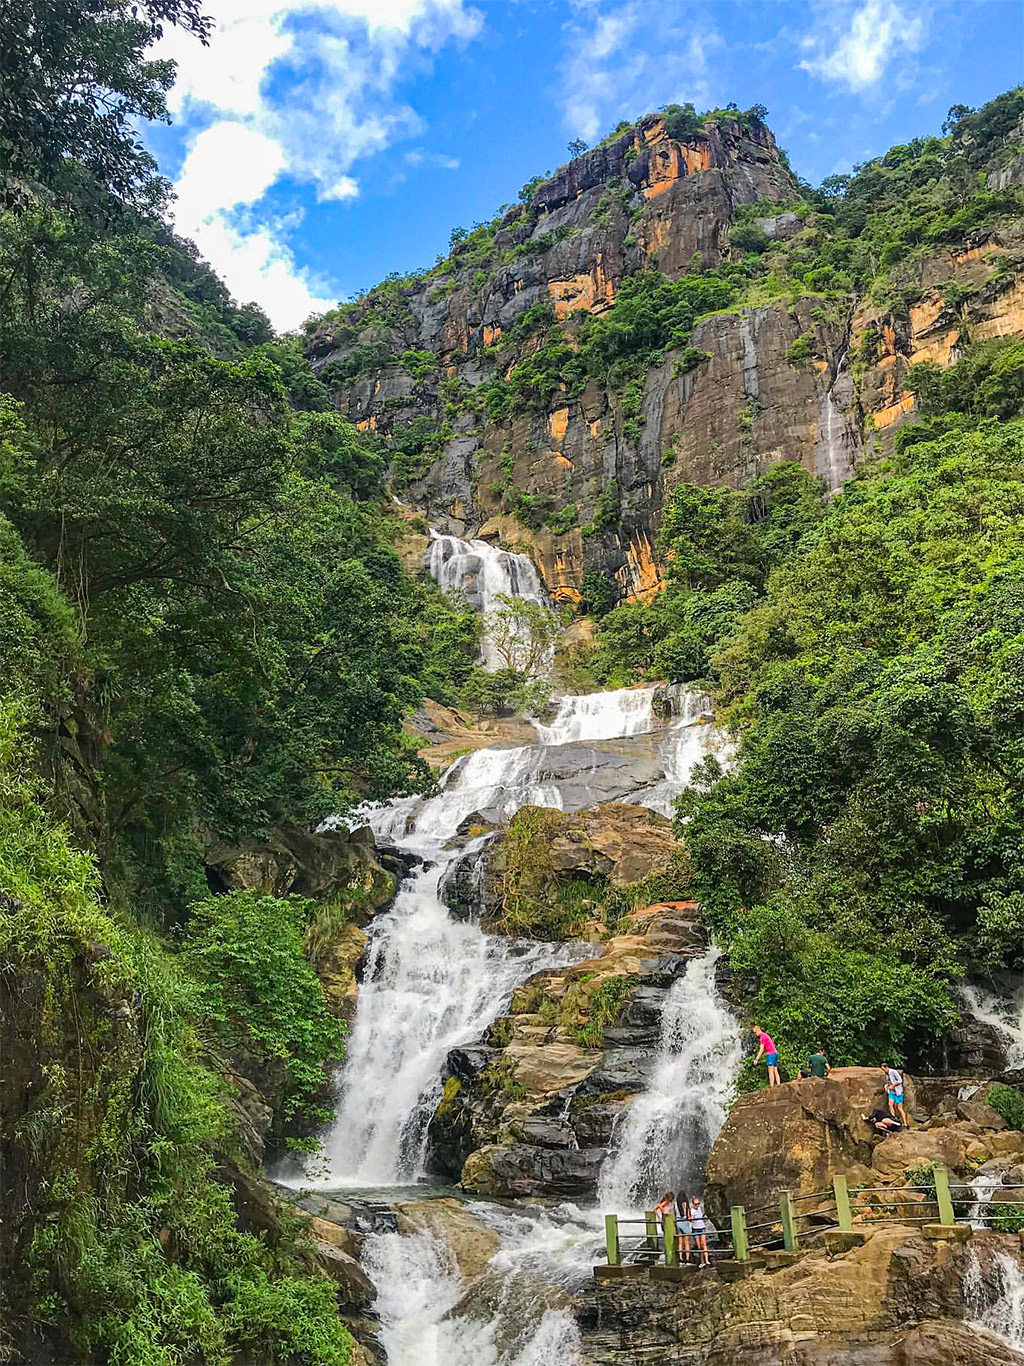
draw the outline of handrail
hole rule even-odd
[[[772,1211],[773,1217],[751,1222],[744,1206],[730,1207],[728,1227],[708,1226],[708,1258],[732,1258],[739,1262],[749,1262],[752,1253],[781,1248],[790,1253],[799,1252],[801,1240],[806,1242],[830,1232],[855,1234],[854,1219],[864,1227],[885,1224],[954,1226],[956,1219],[952,1191],[971,1191],[972,1203],[998,1207],[1001,1202],[992,1198],[996,1191],[1024,1191],[1024,1185],[999,1186],[983,1198],[968,1185],[950,1181],[946,1167],[933,1168],[934,1186],[876,1187],[849,1187],[845,1175],[836,1173],[828,1191],[802,1193],[780,1192],[776,1206],[768,1203],[749,1212],[756,1216]],[[679,1267],[685,1240],[695,1236],[681,1232],[673,1210],[660,1217],[647,1210],[643,1217],[605,1215],[607,1265],[618,1266],[625,1260]],[[886,1211],[902,1211],[909,1207],[937,1209],[937,1221],[931,1213],[890,1217]],[[794,1207],[807,1201],[826,1202],[824,1207],[802,1212]],[[620,1231],[635,1228],[644,1229],[643,1234],[620,1236]],[[704,1252],[690,1248],[695,1261],[703,1261]],[[881,1194],[895,1198],[881,1202],[868,1198]],[[962,1206],[967,1202],[958,1196],[956,1203]],[[901,1199],[901,1195],[926,1198]]]

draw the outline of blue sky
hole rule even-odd
[[[569,138],[597,141],[618,122],[672,101],[691,100],[700,108],[761,103],[796,172],[815,183],[914,136],[937,132],[951,103],[979,104],[1024,79],[1024,4],[1013,0],[519,0],[206,0],[217,27],[208,49],[175,32],[161,46],[179,65],[170,100],[174,123],[147,129],[147,139],[176,188],[178,230],[193,237],[240,301],[257,299],[281,329],[376,282],[388,273],[425,267],[446,250],[450,228],[490,217],[527,180],[564,162]]]

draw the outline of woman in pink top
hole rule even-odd
[[[752,1029],[753,1033],[759,1037],[760,1048],[754,1061],[755,1067],[764,1056],[767,1067],[769,1086],[775,1086],[780,1085],[778,1065],[778,1050],[771,1036],[764,1031],[756,1024]]]

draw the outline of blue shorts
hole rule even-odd
[[[887,1098],[897,1104],[902,1104],[904,1099],[904,1094],[902,1090],[900,1091],[887,1091]]]
[[[767,1067],[776,1067],[778,1064],[778,1052],[776,1052],[767,1054],[765,1059]]]

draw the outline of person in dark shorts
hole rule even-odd
[[[689,1199],[686,1193],[681,1191],[676,1197],[677,1217],[677,1228],[679,1235],[679,1253],[685,1263],[689,1264],[690,1260],[692,1227],[691,1217],[692,1213]]]
[[[875,1131],[884,1137],[902,1130],[904,1126],[887,1111],[877,1107],[868,1115],[862,1117],[864,1121],[872,1125]]]

